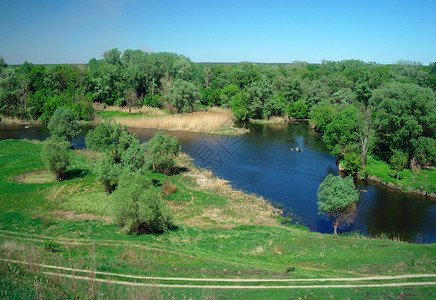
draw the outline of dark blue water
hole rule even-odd
[[[300,223],[315,231],[326,233],[331,233],[333,229],[330,220],[326,217],[317,213],[317,189],[327,174],[338,174],[335,158],[330,155],[319,135],[313,132],[306,121],[289,125],[265,125],[251,126],[249,134],[242,136],[223,136],[197,133],[175,132],[166,132],[177,137],[182,145],[182,151],[186,152],[194,158],[197,165],[211,169],[219,176],[232,182],[235,187],[264,197],[283,204],[292,211]],[[355,231],[367,235],[383,235],[408,241],[429,243],[436,242],[436,201],[412,195],[391,191],[381,186],[370,185],[360,181],[356,183],[361,191],[354,223],[350,226],[340,229],[339,232]],[[23,138],[43,140],[49,136],[45,127],[32,127],[26,129],[22,126],[7,127],[3,126],[0,130],[0,138]],[[156,130],[138,129],[129,129],[131,133],[136,133],[141,141],[146,141],[153,136]],[[75,147],[85,147],[84,136],[91,127],[83,128],[83,133],[72,142]],[[302,147],[302,152],[291,151],[291,148]]]

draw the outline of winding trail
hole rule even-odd
[[[80,276],[76,275],[42,271],[44,275],[68,278],[72,279],[130,286],[145,287],[176,288],[211,289],[274,289],[329,288],[346,288],[369,287],[390,287],[413,286],[431,286],[436,285],[436,281],[421,281],[393,283],[347,284],[305,285],[284,285],[280,286],[268,285],[203,285],[181,284],[143,283],[104,279],[94,277],[96,274],[110,276],[114,276],[135,279],[174,281],[199,282],[256,282],[260,283],[265,282],[326,282],[330,281],[335,282],[377,281],[384,280],[412,279],[423,278],[436,278],[436,274],[409,274],[393,276],[380,276],[362,277],[340,278],[328,278],[296,279],[292,278],[286,279],[255,279],[221,278],[207,278],[163,277],[142,276],[128,275],[116,273],[104,272],[70,268],[50,265],[31,263],[20,261],[0,258],[0,262],[11,263],[15,263],[29,265],[50,269],[89,274],[91,276]]]

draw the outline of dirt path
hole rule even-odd
[[[181,288],[204,289],[300,289],[329,288],[351,288],[374,287],[390,287],[413,286],[425,286],[436,285],[436,282],[421,282],[399,283],[366,284],[355,284],[333,285],[323,285],[281,286],[272,286],[258,285],[254,286],[232,285],[227,286],[223,285],[210,285],[166,284],[142,283],[109,280],[94,278],[72,275],[55,273],[47,272],[43,272],[44,274],[49,275],[73,279],[113,284],[141,287],[173,288]],[[233,281],[239,281],[238,279]]]
[[[338,282],[386,280],[408,279],[417,278],[435,278],[436,274],[409,274],[393,276],[379,276],[363,277],[341,278],[328,278],[296,279],[291,278],[287,279],[249,279],[227,278],[190,278],[168,277],[139,276],[87,270],[40,264],[30,263],[26,262],[0,258],[0,261],[14,263],[37,266],[39,267],[58,270],[91,274],[92,277],[97,274],[101,275],[122,277],[127,278],[153,280],[180,281],[194,282],[198,281],[205,282],[292,282],[325,282],[329,281]],[[274,286],[269,286],[261,285],[251,286],[199,285],[193,285],[142,283],[111,280],[67,274],[48,272],[41,272],[51,276],[57,276],[74,279],[124,285],[137,286],[185,288],[229,289],[233,288],[238,289],[264,289],[268,288],[273,289],[311,288],[342,288],[365,287],[383,287],[431,285],[436,285],[436,281],[396,283],[362,284],[348,285],[350,284],[334,285]]]

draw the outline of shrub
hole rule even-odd
[[[70,147],[70,143],[67,141],[55,135],[56,136],[52,136],[45,141],[42,148],[41,155],[47,167],[50,171],[54,173],[59,181],[63,179],[67,168],[69,164],[70,157],[68,151]]]
[[[154,187],[152,181],[139,173],[135,173],[127,171],[121,175],[117,189],[112,193],[113,204],[115,215],[115,220],[118,225],[122,226],[125,232],[133,233],[159,233],[165,231],[172,226],[172,221],[168,210],[162,200],[160,191]]]
[[[56,135],[65,139],[71,141],[73,137],[74,137],[82,131],[77,121],[75,114],[69,109],[64,108],[62,107],[58,107],[50,119],[48,126],[48,129],[51,135]]]
[[[104,185],[105,190],[108,194],[112,192],[116,186],[118,181],[118,178],[121,172],[121,168],[120,165],[115,163],[114,159],[106,154],[103,154],[96,162],[94,168],[94,172],[96,175],[96,179]]]
[[[124,151],[121,157],[121,162],[124,168],[131,171],[135,172],[141,170],[149,169],[151,165],[150,158],[145,154],[145,150],[146,144],[140,144],[138,140],[134,140],[126,151]]]
[[[120,161],[123,152],[128,149],[131,143],[137,139],[136,135],[132,135],[128,133],[126,126],[122,126],[119,124],[109,122],[105,122],[99,124],[94,130],[90,130],[86,136],[86,142],[87,148],[98,151],[102,151],[106,152],[112,156],[115,161]]]
[[[154,171],[165,174],[168,174],[172,172],[175,166],[175,162],[174,157],[178,155],[180,151],[181,147],[176,137],[171,137],[159,131],[155,135],[146,145],[146,150],[151,159],[151,165]]]
[[[61,245],[55,242],[50,240],[45,240],[43,246],[44,250],[48,251],[49,252],[55,253],[56,252],[60,252],[61,250]]]

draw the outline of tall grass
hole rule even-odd
[[[114,117],[114,120],[129,127],[140,128],[145,128],[160,129],[176,131],[213,132],[219,133],[223,130],[233,128],[234,118],[232,114],[226,111],[218,112],[209,112],[204,111],[202,112],[197,112],[186,114],[179,114],[154,117]],[[236,134],[238,130],[235,127],[234,131]],[[242,133],[244,130],[240,129]]]

